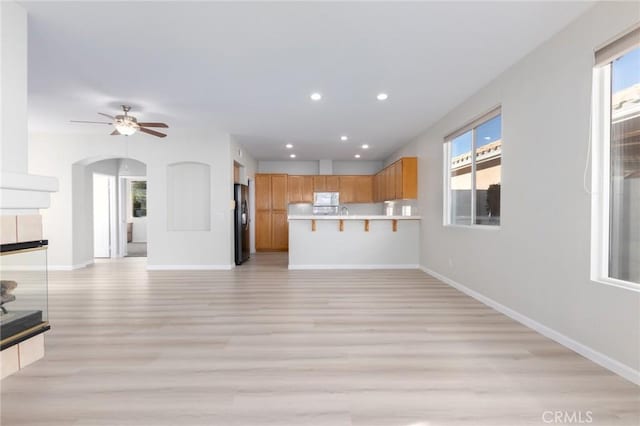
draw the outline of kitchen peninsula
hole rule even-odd
[[[289,269],[410,269],[417,268],[419,263],[419,238],[420,216],[351,215],[289,215]]]

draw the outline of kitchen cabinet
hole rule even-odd
[[[404,157],[388,166],[377,174],[374,178],[374,199],[379,202],[384,201],[400,199],[417,199],[417,157]]]
[[[272,204],[271,209],[273,210],[286,211],[288,207],[287,180],[287,175],[271,175],[271,202]]]
[[[314,181],[314,176],[289,175],[287,180],[288,192],[288,203],[313,203]]]
[[[355,198],[354,202],[359,203],[369,203],[373,202],[373,176],[364,175],[362,176],[355,176]]]
[[[314,181],[314,176],[303,176],[302,200],[302,202],[307,203],[313,203]]]
[[[326,191],[326,176],[320,175],[315,175],[317,176],[313,176],[313,188],[314,192],[321,192]]]
[[[340,177],[336,175],[329,175],[331,176],[326,176],[326,183],[325,187],[327,192],[338,192],[339,190],[339,183]]]
[[[385,169],[386,187],[385,200],[394,200],[397,198],[395,192],[396,187],[395,184],[395,177],[393,164]]]
[[[271,210],[271,179],[270,175],[258,174],[255,177],[255,202],[256,210]]]
[[[340,203],[369,203],[373,202],[373,176],[367,175],[358,175],[356,176],[340,176],[339,180]]]
[[[272,249],[286,251],[288,248],[288,221],[287,212],[278,211],[274,211],[271,216],[272,238]]]
[[[289,177],[285,174],[258,174],[255,176],[256,194],[256,218],[255,222],[256,242],[256,250],[262,251],[277,250],[288,250],[288,221],[287,223],[289,191],[288,189]],[[294,180],[294,186],[301,184],[304,180]]]
[[[271,211],[256,211],[256,215],[255,224],[256,235],[255,240],[256,250],[260,251],[263,250],[270,250],[272,247],[272,216]]]
[[[303,187],[304,181],[303,176],[295,176],[289,175],[287,180],[288,192],[288,199],[289,203],[303,203]]]
[[[339,186],[338,190],[340,195],[339,196],[339,200],[341,204],[355,202],[355,195],[356,187],[355,176],[339,176]]]
[[[339,176],[335,175],[317,175],[312,177],[314,182],[313,189],[314,192],[335,192],[339,191]]]

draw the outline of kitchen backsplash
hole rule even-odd
[[[381,203],[349,203],[341,204],[341,206],[346,206],[350,215],[382,215],[413,216],[418,215],[417,200],[399,200]],[[288,215],[311,215],[313,208],[312,204],[289,204],[288,211]]]

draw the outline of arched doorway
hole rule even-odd
[[[147,257],[147,207],[146,198],[147,176],[146,163],[130,158],[90,158],[73,164],[73,253],[74,259],[86,259],[91,263],[95,258],[138,257]]]

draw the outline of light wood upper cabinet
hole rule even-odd
[[[416,199],[418,195],[418,163],[416,157],[407,157],[401,159],[402,165],[402,198],[407,199]]]
[[[271,194],[272,210],[277,210],[286,211],[288,204],[287,181],[287,177],[286,173],[281,175],[271,175]]]
[[[313,188],[314,192],[321,192],[326,191],[326,176],[320,175],[315,175],[317,176],[313,176]]]
[[[314,176],[303,176],[302,202],[307,203],[313,203],[314,181]]]
[[[403,195],[403,165],[402,161],[396,161],[392,166],[392,173],[394,177],[393,179],[395,184],[394,189],[394,195],[395,199],[399,199],[404,198]]]
[[[297,176],[289,175],[287,179],[288,193],[288,203],[300,203],[304,202],[303,197],[304,176]]]
[[[348,203],[355,202],[355,195],[356,185],[355,176],[339,176],[339,189],[338,187],[339,194],[339,199],[340,203]]]
[[[340,183],[340,176],[334,175],[329,175],[331,176],[326,176],[326,182],[325,187],[327,192],[335,192],[339,191]]]
[[[255,199],[256,210],[271,210],[271,175],[259,174],[255,174]]]
[[[288,203],[313,203],[314,181],[316,176],[308,175],[289,175],[287,180],[288,190]]]
[[[400,199],[417,199],[417,157],[403,157],[376,174],[373,185],[374,198],[377,202]]]
[[[361,203],[370,203],[374,201],[373,194],[373,176],[364,175],[362,176],[355,176],[355,197],[354,202]]]
[[[374,201],[373,196],[373,181],[374,177],[369,175],[357,175],[353,176],[339,176],[339,181],[340,203],[370,203]]]
[[[395,192],[395,177],[393,165],[385,168],[386,187],[385,200],[393,200],[397,198]]]

